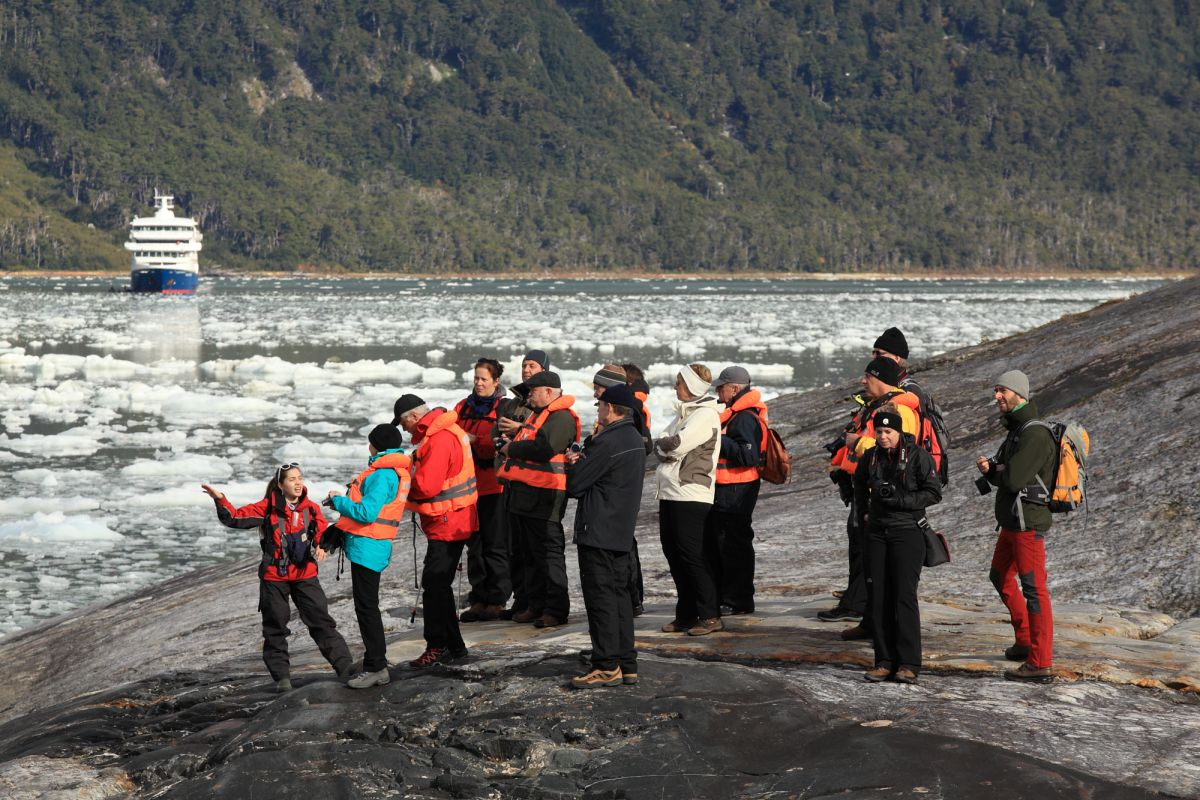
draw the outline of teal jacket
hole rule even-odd
[[[394,498],[399,487],[399,477],[393,469],[379,469],[367,477],[363,483],[361,500],[357,504],[344,495],[335,495],[332,500],[334,510],[340,514],[362,523],[370,523],[375,521],[383,507]],[[346,533],[344,548],[350,562],[381,573],[389,564],[393,540],[383,540]],[[389,453],[402,452],[399,448],[380,452],[370,458],[368,464]]]
[[[1037,408],[1031,400],[1004,415],[1003,422],[1009,433],[993,460],[1004,467],[1003,471],[989,470],[986,477],[991,484],[997,487],[995,502],[995,514],[999,525],[1010,530],[1032,529],[1043,533],[1051,527],[1051,513],[1048,506],[1021,501],[1021,510],[1026,524],[1021,526],[1015,503],[1021,490],[1031,484],[1036,485],[1036,477],[1040,476],[1046,486],[1053,487],[1057,455],[1055,443],[1049,431],[1040,426],[1029,426],[1017,437],[1018,432],[1024,423],[1039,418]]]

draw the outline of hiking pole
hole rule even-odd
[[[417,519],[415,512],[410,512],[412,523],[412,546],[413,568],[415,596],[410,616],[410,625],[415,624],[417,611],[420,606],[420,599],[421,587],[419,575],[417,568],[417,551],[416,538],[418,527]]]

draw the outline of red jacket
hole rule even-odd
[[[497,409],[502,396],[493,396],[491,410],[485,415],[480,416],[472,413],[468,403],[469,398],[459,402],[455,408],[459,426],[468,433],[473,435],[475,439],[471,446],[474,457],[478,491],[480,496],[499,494],[504,490],[497,480],[495,463],[496,451],[491,432],[497,421]]]
[[[293,512],[284,514],[283,529],[287,534],[304,532],[305,528],[304,515],[307,510],[309,520],[315,521],[315,536],[310,546],[314,554],[314,560],[308,560],[301,566],[289,563],[286,577],[280,576],[274,566],[268,565],[265,570],[260,570],[260,575],[264,580],[280,582],[303,580],[317,577],[318,569],[315,559],[315,549],[328,525],[318,505],[309,500],[306,489]],[[280,555],[279,514],[277,509],[269,508],[269,500],[265,498],[255,503],[235,508],[225,496],[216,501],[219,521],[228,527],[242,529],[261,528],[265,527],[270,533],[270,554],[264,548],[264,559],[274,559]]]
[[[450,430],[442,430],[433,435],[423,456],[414,463],[409,502],[417,502],[437,496],[448,478],[457,474],[463,467],[463,446]],[[471,505],[466,508],[451,511],[441,515],[420,514],[421,526],[426,536],[430,539],[449,541],[467,540],[479,527],[477,505]],[[424,441],[425,433],[434,420],[446,412],[443,408],[430,410],[417,424],[417,428],[412,437],[413,443],[419,445]]]

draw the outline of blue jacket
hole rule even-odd
[[[394,498],[399,487],[399,478],[393,469],[379,469],[366,478],[362,487],[363,497],[357,504],[344,495],[335,495],[332,501],[334,510],[345,516],[362,523],[371,523],[376,519],[384,506]],[[393,540],[383,540],[345,533],[345,556],[353,563],[381,573],[389,564]],[[387,453],[401,452],[400,448],[379,452],[369,460],[368,465]]]

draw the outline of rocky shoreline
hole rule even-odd
[[[656,633],[671,600],[671,582],[657,542],[657,517],[648,491],[639,528],[651,612],[638,622],[643,684],[582,694],[564,688],[586,635],[580,602],[570,627],[545,634],[513,625],[465,626],[474,657],[466,665],[429,674],[396,669],[391,686],[355,693],[330,680],[310,641],[293,635],[298,690],[274,696],[258,659],[257,589],[250,561],[200,570],[103,606],[78,611],[6,640],[0,659],[9,680],[0,685],[0,795],[18,797],[271,797],[304,792],[323,797],[744,797],[917,794],[947,797],[1190,797],[1200,795],[1200,555],[1194,547],[1200,525],[1190,472],[1189,432],[1200,411],[1200,279],[1191,279],[1027,332],[918,363],[921,384],[936,395],[953,427],[952,486],[930,517],[951,539],[955,561],[923,575],[926,669],[918,687],[864,686],[867,644],[840,642],[837,626],[814,621],[844,578],[844,511],[824,473],[822,444],[847,414],[846,385],[782,398],[770,404],[772,419],[795,456],[794,481],[765,491],[757,516],[759,610],[731,620],[729,632],[689,641]],[[985,574],[994,538],[990,499],[974,495],[970,463],[977,453],[990,453],[1001,437],[988,394],[995,376],[1009,367],[1025,370],[1048,417],[1081,419],[1093,437],[1090,510],[1051,531],[1048,568],[1058,630],[1056,685],[1029,687],[997,679],[1010,629]],[[391,662],[416,655],[420,631],[407,624],[414,595],[406,555],[384,576]],[[336,581],[323,577],[338,624],[356,639],[348,580]]]

